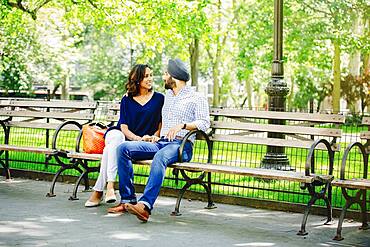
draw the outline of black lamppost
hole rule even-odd
[[[284,75],[282,55],[283,53],[283,0],[274,0],[274,57],[272,65],[272,78],[265,90],[268,95],[268,105],[269,111],[285,111],[286,107],[285,106],[286,97],[289,92],[289,89],[284,81]],[[279,147],[267,146],[267,153],[262,161],[262,167],[283,170],[291,170],[287,156],[285,154],[285,147]],[[284,134],[276,133],[268,133],[268,138],[284,138]],[[285,120],[269,120],[269,124],[285,124]]]

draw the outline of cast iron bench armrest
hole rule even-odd
[[[8,144],[7,132],[5,122],[4,124],[4,120],[0,120],[0,124],[3,130],[4,134],[4,143],[5,145]],[[4,151],[5,150],[0,150],[0,156]]]
[[[76,125],[80,132],[76,139],[76,143],[75,150],[77,152],[79,152],[79,142],[82,135],[82,125],[76,121],[70,120],[64,122],[58,126],[53,136],[52,144],[52,148],[58,150],[58,152],[66,153],[67,151],[59,149],[55,146],[57,146],[56,142],[57,143],[58,136],[61,130],[63,130],[64,127],[68,125]]]
[[[311,146],[306,160],[305,167],[305,174],[306,176],[310,176],[311,170],[314,170],[314,168],[312,164],[311,165],[311,160],[313,157],[316,146],[317,146],[321,143],[323,143],[326,147],[329,155],[329,174],[327,175],[332,175],[333,173],[334,152],[332,149],[331,144],[325,139],[319,139],[315,141],[314,142]]]
[[[209,137],[204,131],[196,129],[188,132],[183,139],[179,149],[179,158],[178,163],[182,163],[183,161],[183,153],[186,142],[190,140],[189,139],[192,135],[196,134],[200,134],[206,141],[208,150],[208,156],[207,163],[211,163],[212,157],[212,152],[211,143]],[[178,180],[179,170],[180,169],[174,168],[172,172],[175,177],[175,183],[176,185],[178,184]],[[181,170],[182,175],[185,175],[183,170]],[[200,176],[204,176],[204,173],[203,175]]]
[[[350,152],[352,148],[357,147],[359,148],[363,156],[363,160],[365,165],[368,161],[368,156],[366,152],[365,146],[362,143],[358,142],[353,142],[346,148],[344,153],[343,155],[340,172],[340,180],[345,180],[345,169],[346,163],[349,153]],[[367,167],[363,167],[366,169],[364,172],[364,176],[366,176],[367,175]]]
[[[212,159],[211,147],[210,142],[211,144],[209,137],[204,131],[200,130],[196,129],[198,130],[193,130],[188,132],[183,139],[179,149],[179,163],[183,162],[182,160],[183,152],[186,142],[190,140],[189,139],[192,135],[197,134],[199,134],[203,136],[206,141],[208,150],[208,158],[207,162],[210,163]]]

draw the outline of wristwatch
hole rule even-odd
[[[186,125],[187,126],[185,122],[182,128],[182,129],[186,129]]]

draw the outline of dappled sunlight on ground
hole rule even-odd
[[[89,193],[79,193],[80,201],[68,201],[63,192],[70,188],[70,184],[57,184],[56,198],[46,198],[45,194],[49,187],[50,181],[19,180],[15,179],[18,183],[0,184],[0,201],[3,206],[0,210],[0,247],[7,246],[62,246],[69,247],[76,246],[83,247],[106,246],[159,247],[167,246],[184,247],[233,246],[292,247],[331,246],[346,247],[351,246],[362,247],[369,246],[370,235],[368,231],[357,230],[360,222],[344,221],[344,240],[339,243],[332,241],[337,223],[337,218],[334,225],[324,226],[323,216],[309,215],[307,229],[309,235],[302,237],[296,235],[301,223],[303,214],[264,210],[239,206],[232,206],[219,203],[216,209],[204,209],[205,203],[197,200],[183,200],[180,208],[181,216],[177,217],[170,216],[176,202],[176,198],[159,197],[147,223],[142,223],[133,215],[127,213],[121,214],[108,214],[107,209],[113,205],[106,204],[93,208],[84,208],[84,202],[88,199]]]
[[[205,209],[201,209],[197,210],[192,210],[190,211],[191,213],[207,215],[214,216],[218,216],[236,218],[247,218],[245,217],[252,218],[264,218],[268,217],[269,218],[273,218],[278,217],[279,212],[273,211],[252,210],[250,210],[247,212],[243,212],[239,210],[236,210],[232,212],[226,212],[223,210],[211,209],[213,210]],[[296,213],[291,215],[287,216],[284,215],[285,219],[287,217],[291,218],[295,218],[297,217]]]
[[[112,218],[119,217],[124,214],[122,213],[118,213],[114,214],[110,213],[107,213],[101,217]]]
[[[45,226],[42,226],[36,223],[23,221],[0,221],[0,233],[13,233],[21,236],[25,236],[42,237],[50,236],[51,234]]]
[[[26,181],[24,180],[20,180],[10,179],[6,179],[1,181],[0,180],[0,184],[7,183],[5,184],[18,183],[23,183]]]
[[[81,220],[66,218],[60,218],[52,216],[51,217],[47,216],[44,216],[40,218],[41,223],[42,222],[49,223],[56,222],[63,223],[67,223],[79,221]]]
[[[349,244],[342,242],[332,241],[330,241],[326,243],[318,243],[317,246],[324,247],[368,247],[370,246],[370,242],[369,244]]]
[[[265,242],[267,243],[261,242],[252,242],[250,243],[246,243],[234,244],[234,246],[242,247],[243,246],[249,246],[260,247],[264,247],[275,246],[275,243],[269,243]]]
[[[155,205],[156,207],[159,206],[175,206],[175,202],[173,201],[168,200],[164,200],[162,201],[156,201]]]
[[[115,233],[109,236],[111,237],[111,238],[123,240],[150,240],[150,237],[141,233],[123,232],[118,232],[120,233]]]

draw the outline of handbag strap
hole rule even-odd
[[[89,123],[88,126],[96,126],[102,129],[107,129],[107,126],[101,122],[91,122],[93,123]]]

